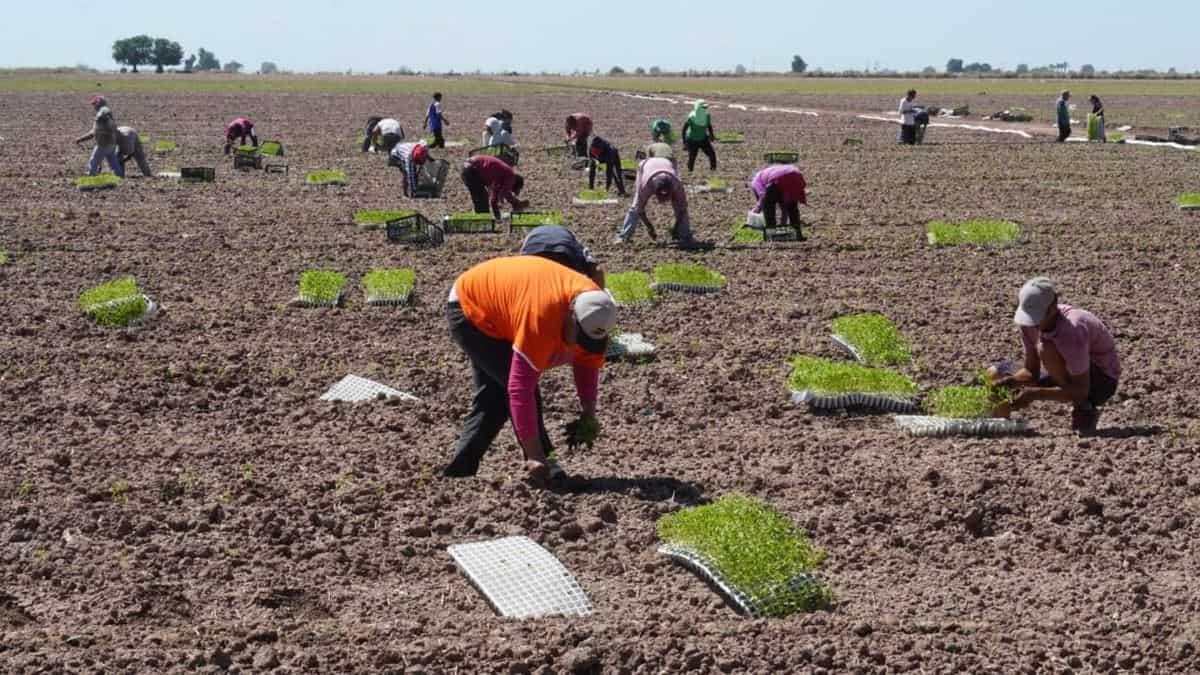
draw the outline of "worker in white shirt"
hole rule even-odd
[[[916,136],[916,112],[913,102],[917,93],[915,89],[909,89],[905,97],[900,100],[898,111],[901,117],[901,121],[900,144],[915,145],[917,141]]]

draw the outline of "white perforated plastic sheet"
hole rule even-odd
[[[842,336],[835,334],[830,338],[838,348],[845,352],[855,360],[861,363],[866,363],[865,359],[859,350],[851,344]]]
[[[552,553],[525,536],[513,536],[490,541],[449,546],[447,550],[462,571],[502,616],[517,618],[534,618],[552,614],[585,616],[592,613],[592,605],[578,582]]]
[[[655,351],[655,345],[646,341],[642,334],[636,333],[621,333],[610,339],[605,359],[612,360],[623,358],[643,358],[653,355]]]
[[[769,605],[780,593],[784,593],[820,582],[811,574],[801,573],[771,591],[768,598],[756,598],[743,592],[731,585],[709,560],[706,556],[688,547],[667,544],[659,547],[658,552],[671,558],[699,575],[717,587],[720,591],[735,607],[742,614],[754,617],[762,616],[762,609]]]
[[[1025,434],[1031,429],[1025,420],[994,418],[962,419],[933,416],[897,415],[895,419],[898,426],[911,435],[921,437],[978,436],[1000,436]]]
[[[371,380],[356,375],[350,374],[335,384],[319,398],[324,401],[341,401],[354,402],[374,400],[381,394],[388,398],[398,398],[403,400],[418,401],[416,397]]]
[[[582,206],[609,205],[615,205],[619,203],[619,200],[615,198],[602,199],[598,200],[587,200],[576,197],[574,197],[572,201],[573,205]]]
[[[792,391],[793,404],[807,404],[810,408],[822,410],[851,409],[872,410],[895,413],[911,413],[918,412],[920,408],[914,400],[905,398],[875,393],[820,394],[809,391]]]

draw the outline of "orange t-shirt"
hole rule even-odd
[[[571,362],[600,369],[604,362],[603,355],[589,353],[577,346],[567,344],[563,338],[563,327],[573,299],[581,293],[600,289],[591,279],[556,262],[537,256],[525,255],[493,259],[475,266],[461,275],[455,283],[457,298],[465,317],[482,332],[490,337],[511,342],[514,350],[539,372]]]

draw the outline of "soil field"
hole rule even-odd
[[[594,114],[596,131],[632,154],[659,115],[682,123],[686,106],[588,93],[447,96],[448,138],[476,139],[488,112],[512,109],[533,207],[561,210],[610,272],[643,270],[665,262],[699,262],[728,276],[728,289],[713,296],[663,295],[652,309],[622,309],[618,324],[658,345],[655,361],[606,364],[599,391],[604,437],[591,452],[558,450],[571,479],[555,490],[535,491],[520,480],[519,449],[506,429],[474,479],[440,478],[470,400],[469,367],[445,330],[444,296],[456,276],[473,264],[518,248],[511,235],[454,235],[440,249],[411,251],[351,224],[355,210],[417,208],[430,217],[470,207],[453,151],[446,200],[410,203],[382,157],[357,151],[359,127],[372,114],[395,114],[413,134],[425,109],[425,95],[127,93],[110,97],[119,122],[182,147],[152,160],[156,170],[193,165],[218,167],[213,185],[133,178],[111,192],[81,193],[70,182],[83,171],[87,153],[69,141],[90,127],[86,95],[31,91],[0,97],[0,246],[10,253],[0,275],[0,663],[4,672],[682,672],[1193,672],[1200,667],[1200,427],[1195,360],[1200,334],[1198,216],[1174,208],[1177,193],[1200,190],[1200,156],[1168,149],[1055,143],[953,129],[932,129],[925,147],[897,147],[895,126],[856,118],[862,99],[832,101],[844,111],[815,117],[713,108],[716,129],[746,132],[745,144],[718,146],[720,169],[734,193],[690,196],[693,228],[718,248],[699,254],[656,246],[640,230],[632,246],[611,243],[626,207],[571,207],[585,180],[534,149],[560,142],[563,117],[580,109]],[[905,371],[927,387],[964,383],[982,366],[1021,354],[1012,308],[1022,281],[1043,272],[1057,279],[1066,301],[1093,310],[1114,330],[1126,372],[1095,438],[1073,436],[1065,407],[1031,410],[1032,436],[996,439],[914,439],[901,434],[889,416],[813,415],[788,400],[788,359],[798,354],[838,357],[828,338],[830,320],[847,312],[882,311],[910,338],[916,362]],[[769,500],[830,554],[819,574],[837,593],[831,610],[773,620],[742,619],[693,574],[657,554],[656,520],[663,514],[733,493]],[[589,618],[501,619],[455,568],[445,547],[510,534],[525,534],[548,548],[575,574],[596,609]],[[811,189],[806,242],[753,247],[728,245],[731,224],[753,204],[744,184],[765,150],[797,149]],[[96,327],[73,308],[86,287],[131,274],[163,310],[136,332]],[[243,113],[285,146],[291,174],[236,173],[220,154],[223,124]],[[1019,246],[932,249],[924,240],[927,220],[1014,219],[1025,229]],[[376,267],[414,267],[418,299],[408,308],[366,307],[358,281]],[[345,309],[290,307],[302,271],[336,268],[352,279]],[[350,372],[417,395],[419,403],[328,404],[317,397]],[[542,380],[552,434],[576,414],[570,374],[554,371]],[[303,174],[320,168],[346,171],[346,187],[306,188]],[[670,211],[655,207],[652,216],[663,231]]]

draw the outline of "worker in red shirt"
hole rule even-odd
[[[588,142],[593,129],[593,123],[591,117],[584,113],[574,113],[566,118],[565,128],[567,135],[566,144],[574,142],[575,156],[580,158],[587,157],[589,147]]]
[[[475,213],[492,213],[494,218],[500,219],[499,205],[503,201],[508,201],[514,210],[519,211],[528,207],[529,202],[518,198],[524,184],[523,177],[515,173],[514,169],[500,158],[488,156],[476,156],[468,159],[464,164],[461,176],[464,184],[470,193]]]
[[[248,138],[254,147],[258,147],[258,140],[254,130],[254,123],[243,117],[239,117],[232,122],[226,127],[225,132],[226,141],[224,147],[224,154],[229,154],[233,146],[235,139],[237,139],[239,145],[244,145]]]

